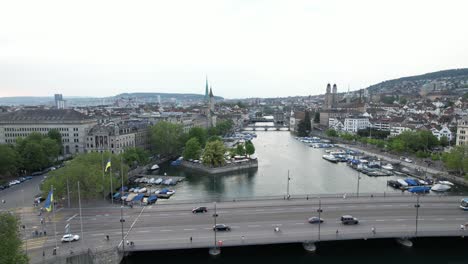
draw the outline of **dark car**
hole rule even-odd
[[[350,215],[346,215],[342,216],[340,220],[341,220],[342,224],[349,225],[357,224],[359,223],[358,219]]]
[[[317,223],[322,223],[324,222],[322,218],[316,217],[310,217],[308,220],[308,222],[312,224]]]
[[[214,226],[213,229],[215,231],[231,231],[231,228],[228,226],[224,224],[218,224]]]
[[[207,207],[197,207],[193,209],[192,208],[192,213],[203,213],[207,212]]]

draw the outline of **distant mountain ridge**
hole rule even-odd
[[[468,68],[463,68],[459,69],[455,69],[445,70],[418,75],[405,77],[384,81],[368,87],[368,92],[373,94],[386,93],[403,92],[408,93],[417,92],[425,85],[432,83],[437,90],[455,90],[461,88],[468,88]]]

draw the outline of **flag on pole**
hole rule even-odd
[[[53,199],[53,190],[50,190],[50,191],[45,202],[44,208],[49,212],[52,210],[52,204],[54,200]]]
[[[107,172],[107,171],[111,166],[111,160],[109,159],[107,163],[105,168],[105,172]]]

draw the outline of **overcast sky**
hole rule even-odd
[[[364,0],[329,1],[269,0],[224,0],[104,1],[42,1],[0,0],[0,97],[15,96],[51,96],[55,93],[71,96],[109,96],[124,92],[159,92],[204,93],[205,76],[208,75],[214,94],[228,98],[271,97],[322,94],[328,82],[338,84],[338,91],[356,90],[384,80],[446,69],[468,67],[468,1]]]

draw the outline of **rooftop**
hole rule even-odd
[[[91,120],[91,118],[81,113],[71,109],[36,109],[34,110],[21,110],[10,112],[0,113],[0,121],[31,121],[35,122],[40,121],[76,121]]]

